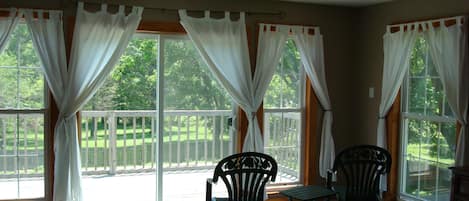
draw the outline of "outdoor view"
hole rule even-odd
[[[401,180],[401,190],[405,195],[419,199],[436,201],[449,200],[449,194],[451,183],[451,174],[449,169],[454,163],[456,143],[456,122],[450,109],[443,91],[442,85],[429,53],[427,42],[422,38],[418,38],[412,53],[410,64],[410,68],[403,89],[403,135],[402,140],[403,150]]]
[[[136,34],[130,42],[120,61],[102,87],[80,112],[81,126],[80,141],[84,196],[88,200],[156,200],[156,183],[161,180],[163,184],[162,199],[170,201],[203,200],[205,196],[205,180],[212,176],[215,164],[222,158],[233,152],[235,139],[230,127],[233,105],[230,97],[214,78],[187,36],[178,36],[147,34]],[[44,124],[47,92],[40,66],[40,61],[36,55],[26,25],[20,23],[15,30],[5,50],[0,56],[0,179],[1,199],[35,198],[44,196],[44,136]],[[300,153],[302,93],[304,82],[298,53],[293,41],[289,40],[265,99],[265,120],[266,152],[274,156],[279,164],[279,176],[277,182],[298,182],[300,174]],[[158,123],[157,96],[163,98],[163,119]],[[157,157],[162,158],[163,178],[156,178]],[[215,185],[214,196],[224,196],[224,185]],[[158,125],[162,126],[163,133],[158,134]],[[162,145],[161,152],[157,151],[158,145]]]
[[[188,38],[184,36],[137,34],[130,43],[116,68],[103,86],[82,112],[82,169],[85,176],[84,186],[93,201],[103,198],[109,199],[109,193],[104,198],[91,192],[96,190],[92,188],[98,180],[102,182],[99,186],[110,186],[106,191],[113,192],[115,200],[135,199],[136,194],[147,200],[154,200],[157,179],[155,173],[156,148],[158,143],[157,128],[157,94],[163,97],[164,108],[163,133],[161,139],[163,164],[163,200],[203,200],[205,195],[205,180],[212,176],[214,167],[219,160],[234,152],[234,142],[228,121],[232,113],[232,100],[212,76],[209,70]],[[266,143],[266,151],[276,158],[280,166],[278,182],[298,182],[299,172],[299,140],[301,128],[300,118],[301,114],[300,100],[303,78],[299,73],[299,55],[292,41],[288,41],[284,56],[268,92],[268,107],[288,110],[266,111],[267,121],[264,126],[270,127],[265,131],[270,143]],[[133,189],[131,195],[116,193],[116,188]],[[224,185],[216,185],[215,195],[224,195]],[[122,183],[123,187],[111,187],[114,182]],[[164,72],[163,76],[158,74],[160,69]],[[163,86],[158,87],[161,78]],[[85,178],[92,178],[93,184]],[[101,187],[99,193],[106,190]]]
[[[12,35],[9,42],[0,57],[0,187],[1,191],[0,195],[0,199],[8,199],[42,197],[44,196],[44,118],[46,104],[44,79],[40,67],[40,62],[34,50],[32,42],[28,32],[27,27],[24,23],[19,23]]]
[[[280,177],[277,177],[276,183],[284,183],[299,182],[300,174],[301,133],[303,126],[301,122],[304,98],[304,93],[305,77],[300,59],[300,55],[293,40],[289,39],[286,43],[279,65],[277,67],[271,82],[264,98],[264,136],[265,152],[271,155],[277,160],[278,164]]]

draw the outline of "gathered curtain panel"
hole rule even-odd
[[[461,125],[456,153],[455,165],[460,166],[469,165],[469,146],[467,134],[469,130],[468,126],[469,82],[468,55],[468,35],[467,24],[468,16],[456,17],[456,24],[448,27],[444,25],[445,18],[440,20],[440,27],[433,27],[431,22],[427,22],[423,23],[423,36],[428,43],[431,57],[442,82],[445,94],[449,105]]]
[[[409,68],[411,53],[418,35],[418,23],[411,25],[415,27],[404,32],[404,25],[400,25],[398,32],[391,33],[391,26],[387,26],[387,31],[383,37],[384,59],[382,78],[381,98],[379,107],[379,111],[377,133],[377,145],[383,148],[387,148],[386,135],[386,122],[385,118],[397,96],[405,75]]]
[[[51,12],[53,16],[48,19],[39,18],[33,19],[31,12],[27,12],[26,17],[29,29],[33,36],[33,43],[39,54],[46,75],[46,79],[50,87],[59,109],[59,117],[55,127],[54,140],[55,163],[54,182],[54,201],[80,201],[84,200],[81,186],[80,153],[78,141],[76,112],[90,99],[102,84],[117,62],[135,31],[141,19],[143,7],[133,7],[131,13],[126,16],[123,6],[119,6],[119,11],[114,14],[108,13],[107,6],[103,4],[100,11],[93,13],[85,11],[83,3],[78,3],[71,55],[68,70],[66,64],[61,15]]]
[[[278,65],[284,49],[289,32],[288,26],[280,25],[260,24],[259,27],[258,46],[257,57],[257,61],[253,79],[254,95],[254,105],[258,108],[260,107],[264,99],[265,94],[269,86],[276,69]],[[246,137],[244,144],[249,145],[251,139]],[[263,140],[263,136],[259,134],[260,140]],[[276,30],[271,30],[274,26]]]
[[[233,99],[246,113],[249,123],[248,127],[247,140],[243,147],[243,151],[250,151],[263,152],[263,143],[256,113],[259,106],[255,102],[254,90],[249,57],[246,31],[245,24],[245,14],[241,12],[237,21],[231,21],[229,12],[225,12],[223,18],[219,19],[214,19],[210,17],[210,11],[206,11],[203,18],[196,18],[188,16],[186,10],[179,10],[180,22],[186,31],[189,37],[217,80],[227,91]]]
[[[311,82],[314,91],[324,111],[323,116],[320,150],[319,173],[321,177],[326,178],[327,176],[327,170],[333,167],[335,156],[335,146],[332,134],[332,129],[333,119],[332,108],[328,92],[325,71],[323,40],[323,36],[321,35],[319,27],[291,26],[292,35],[300,54],[300,57],[306,73]],[[309,33],[312,29],[315,33]]]
[[[377,146],[387,149],[386,132],[386,116],[397,96],[405,75],[409,68],[411,53],[418,35],[418,24],[413,24],[413,29],[410,28],[406,31],[404,31],[404,25],[400,25],[398,32],[391,33],[391,26],[387,26],[387,31],[383,37],[384,59],[383,73],[380,106],[379,104],[379,111],[377,131]],[[387,179],[385,175],[381,177],[380,189],[383,191],[387,191]]]
[[[21,13],[17,13],[17,9],[15,8],[10,8],[9,11],[9,16],[4,18],[0,18],[0,54],[4,49],[12,32],[16,26],[20,18]]]

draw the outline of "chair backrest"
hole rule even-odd
[[[264,197],[264,190],[265,186],[268,181],[275,181],[277,170],[277,162],[270,156],[262,153],[254,152],[245,152],[243,153],[235,154],[222,159],[216,166],[214,174],[213,181],[217,182],[219,177],[221,177],[227,188],[229,198],[229,201],[262,201]]]
[[[368,200],[366,201],[380,200],[381,197],[379,188],[381,175],[389,173],[392,160],[389,152],[382,148],[371,145],[360,145],[358,146],[350,147],[340,152],[336,157],[334,162],[333,171],[337,171],[338,181],[339,183],[341,179],[345,180],[346,190],[345,195],[347,200]]]

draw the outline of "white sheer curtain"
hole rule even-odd
[[[468,17],[456,17],[457,24],[447,27],[444,22],[446,19],[440,19],[440,27],[434,28],[432,22],[426,22],[423,31],[425,39],[429,45],[430,54],[432,58],[443,85],[446,96],[451,109],[462,126],[459,135],[458,144],[456,152],[456,166],[469,165],[469,145],[467,141],[468,123],[468,116],[469,78],[468,63],[467,59],[468,55],[467,26],[463,23],[467,23]]]
[[[384,59],[382,88],[381,91],[381,99],[379,107],[379,112],[377,132],[377,145],[384,148],[387,148],[386,137],[386,123],[385,118],[397,95],[405,74],[409,67],[410,58],[414,44],[418,34],[418,28],[411,29],[409,26],[407,31],[404,30],[404,25],[400,25],[399,32],[391,33],[390,26],[387,27],[387,31],[383,37]],[[419,24],[414,24],[415,28]]]
[[[290,29],[292,29],[294,41],[300,53],[302,63],[306,73],[311,81],[311,84],[316,95],[324,111],[323,118],[321,137],[320,157],[319,164],[319,170],[320,176],[324,178],[327,177],[327,169],[331,169],[333,165],[335,156],[335,147],[331,131],[333,120],[331,104],[328,93],[325,72],[323,41],[322,36],[318,27],[307,27],[295,26]],[[314,29],[314,34],[309,32]]]
[[[289,26],[280,25],[260,24],[259,27],[258,47],[257,56],[257,62],[255,71],[253,79],[254,95],[254,105],[259,108],[264,98],[267,89],[271,81],[277,67],[285,45],[288,36],[289,30]],[[251,138],[246,137],[244,144],[248,146],[251,142]],[[259,132],[258,138],[259,136],[261,141],[263,139]],[[247,151],[246,146],[244,151]]]
[[[386,134],[386,120],[385,118],[397,95],[403,81],[403,79],[409,67],[410,58],[414,44],[418,34],[418,24],[413,24],[414,28],[409,27],[405,32],[404,25],[400,25],[398,32],[392,33],[391,30],[391,26],[387,26],[387,31],[383,37],[384,59],[383,73],[380,105],[379,106],[379,113],[377,131],[377,145],[383,148],[387,149]],[[387,190],[387,180],[385,176],[382,176],[381,180],[380,189],[383,191]]]
[[[29,10],[26,15],[28,25],[33,36],[34,45],[38,50],[43,65],[47,80],[50,85],[60,112],[54,135],[55,141],[54,147],[55,155],[54,190],[54,201],[79,201],[83,200],[81,185],[80,154],[78,143],[76,112],[91,98],[110,72],[123,52],[140,21],[143,8],[139,7],[134,7],[129,15],[125,15],[123,6],[119,7],[118,13],[112,14],[107,12],[107,6],[103,5],[101,10],[95,13],[91,13],[84,10],[83,3],[79,1],[77,12],[71,56],[68,71],[66,66],[63,37],[62,23],[59,16],[52,12],[52,16],[47,21],[41,18],[34,20]]]
[[[210,18],[210,12],[206,10],[204,18],[195,18],[188,16],[186,10],[179,10],[180,22],[187,32],[189,37],[194,43],[197,49],[218,81],[228,92],[234,100],[246,113],[249,122],[247,138],[249,138],[247,144],[244,144],[243,151],[254,151],[263,152],[263,144],[256,114],[258,106],[255,103],[255,98],[248,51],[245,24],[245,14],[241,12],[238,21],[231,21],[229,12],[225,12],[223,19],[216,19]]]
[[[68,80],[67,69],[67,65],[65,53],[65,47],[62,16],[62,11],[46,11],[49,15],[49,19],[44,19],[43,15],[44,11],[40,10],[35,11],[27,8],[24,12],[25,19],[30,33],[32,37],[33,44],[41,60],[45,77],[49,87],[53,95],[55,100],[61,100],[57,98],[63,97],[64,87]],[[36,12],[38,17],[35,19],[32,12]]]
[[[10,8],[9,12],[9,16],[4,18],[0,18],[0,53],[2,52],[5,47],[10,36],[15,27],[18,22],[20,14],[19,14],[15,8]]]

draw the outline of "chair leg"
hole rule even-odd
[[[211,182],[208,182],[207,180],[206,185],[206,201],[212,201],[212,186]]]

